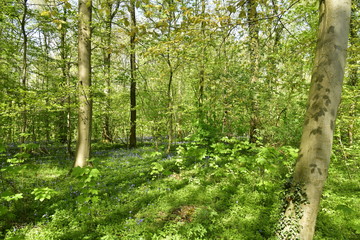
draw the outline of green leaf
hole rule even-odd
[[[42,16],[49,17],[51,16],[51,12],[49,11],[42,11],[40,15]]]
[[[2,197],[4,200],[9,202],[12,201],[16,201],[23,198],[23,194],[22,193],[18,193],[16,194]]]
[[[101,174],[99,170],[95,168],[91,169],[91,170],[89,174],[90,177],[95,178],[95,179],[100,177]]]
[[[57,195],[57,191],[54,190],[50,188],[46,187],[44,188],[35,188],[32,192],[31,194],[35,195],[35,200],[40,200],[41,202],[45,200],[46,199],[51,199],[56,193]]]
[[[2,205],[0,205],[0,216],[4,215],[8,212],[8,208]]]
[[[86,202],[86,197],[83,195],[81,195],[77,197],[76,200],[80,203],[82,204]]]
[[[11,164],[19,164],[24,162],[24,160],[22,159],[14,158],[10,158],[12,159],[7,159],[7,162]]]
[[[81,177],[87,174],[90,170],[87,168],[86,168],[77,167],[73,168],[71,175],[77,178]]]
[[[162,173],[166,176],[169,176],[173,173],[171,171],[167,170],[166,170]]]
[[[135,2],[135,4],[136,8],[140,8],[141,4],[141,0],[140,2],[139,0]]]
[[[95,203],[99,202],[100,198],[97,196],[95,196],[91,198],[91,200],[94,204]]]
[[[360,234],[360,225],[354,225],[350,227],[355,230],[357,234]]]
[[[124,24],[127,28],[130,24],[127,18],[123,18]]]
[[[2,153],[6,151],[5,145],[4,144],[0,144],[0,153]]]
[[[65,3],[65,8],[70,9],[71,9],[72,5],[67,1]]]
[[[347,206],[342,204],[338,205],[337,205],[335,209],[343,212],[346,214],[351,214],[355,212],[354,210]]]
[[[235,13],[236,11],[236,7],[235,7],[232,5],[231,5],[227,7],[227,10],[231,13]]]
[[[99,191],[96,189],[89,189],[88,193],[89,192],[91,194],[98,195]]]

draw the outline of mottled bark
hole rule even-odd
[[[320,20],[317,45],[308,101],[308,107],[306,113],[298,159],[295,168],[293,178],[286,201],[286,209],[282,218],[278,235],[280,239],[295,239],[312,240],[314,233],[316,220],[319,209],[319,205],[323,189],[328,173],[330,161],[336,117],[341,95],[343,78],[346,59],[346,53],[349,30],[351,0],[320,0]]]
[[[92,114],[91,83],[91,27],[92,5],[91,0],[79,0],[79,23],[78,50],[79,84],[78,82],[79,100],[78,125],[78,134],[76,154],[75,167],[85,167],[90,157],[91,145],[91,136]]]

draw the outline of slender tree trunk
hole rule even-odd
[[[131,26],[130,39],[130,71],[131,75],[130,96],[130,108],[131,106],[130,115],[130,120],[131,124],[130,133],[130,148],[132,148],[136,147],[136,120],[137,116],[136,107],[136,73],[135,75],[136,69],[136,55],[135,51],[136,29],[136,25],[135,4],[135,0],[131,0],[130,3]]]
[[[48,92],[49,92],[49,57],[50,50],[49,43],[49,38],[46,32],[43,32],[44,41],[45,53],[46,53],[45,60],[45,73],[43,79],[43,86],[45,87],[45,91]],[[44,118],[45,127],[44,125],[45,129],[46,142],[49,142],[50,140],[50,115],[48,110],[47,109],[44,115],[45,119]],[[47,97],[45,100],[46,107],[48,108],[49,106],[49,100]],[[35,126],[35,123],[32,123],[33,127]],[[35,134],[35,133],[36,132],[32,133]]]
[[[293,239],[312,240],[314,233],[316,220],[319,209],[319,205],[322,192],[328,173],[333,140],[333,136],[337,111],[341,96],[343,78],[346,59],[346,53],[349,30],[350,12],[351,4],[351,0],[320,0],[320,20],[317,45],[314,66],[312,74],[310,91],[308,101],[308,108],[306,112],[298,159],[295,168],[292,182],[286,199],[285,212],[280,222],[278,236],[281,239]]]
[[[279,45],[283,29],[283,27],[280,23],[280,21],[278,17],[277,17],[272,20],[273,37],[273,44],[272,48],[269,48],[268,52],[273,52],[267,57],[268,71],[267,70],[268,74],[267,80],[268,88],[267,95],[268,93],[268,98],[271,99],[274,92],[274,82],[275,84],[279,73],[277,65],[278,65],[279,61],[278,56]],[[280,3],[278,1],[272,0],[272,13],[275,17],[280,15],[279,6]]]
[[[168,145],[167,152],[169,153],[171,149],[171,147],[173,140],[173,120],[174,116],[173,111],[173,102],[172,89],[173,75],[174,73],[170,58],[170,54],[168,52],[167,57],[167,62],[169,69],[169,75],[167,92],[168,104],[169,119],[168,128]]]
[[[168,108],[168,115],[169,119],[168,124],[168,143],[167,152],[169,153],[171,149],[171,146],[174,140],[174,122],[173,95],[172,88],[175,69],[174,70],[173,64],[171,60],[170,49],[168,45],[166,54],[164,55],[168,68],[169,73],[167,90]],[[167,32],[162,34],[166,34],[168,40],[171,40],[171,38],[173,22],[175,19],[174,10],[171,8],[174,7],[174,2],[173,0],[169,0],[168,5],[169,11],[167,15],[167,24],[168,22]]]
[[[22,107],[23,109],[21,114],[22,116],[22,122],[21,131],[20,142],[23,143],[25,142],[27,130],[28,121],[27,110],[26,96],[27,86],[28,64],[27,54],[28,48],[28,38],[26,30],[26,21],[28,10],[27,1],[29,0],[24,0],[23,3],[23,14],[20,23],[21,27],[21,31],[23,39],[23,49],[22,64],[21,85],[25,94],[22,97]]]
[[[110,97],[111,91],[111,55],[112,49],[111,50],[112,27],[112,22],[113,18],[112,7],[113,6],[112,1],[107,1],[105,7],[106,7],[105,28],[105,46],[103,50],[104,68],[104,73],[106,85],[105,90],[106,102],[103,123],[102,135],[103,141],[108,142],[112,142],[113,138],[110,125],[110,121],[111,101]]]
[[[68,77],[67,68],[67,60],[68,56],[66,46],[66,39],[67,27],[63,26],[60,33],[60,49],[61,65],[62,77],[62,81],[61,85],[64,86],[68,85],[67,84],[67,75]],[[57,140],[62,143],[66,143],[67,141],[68,134],[67,117],[68,112],[66,107],[65,109],[59,112],[58,120],[59,122],[59,129],[58,138]],[[67,104],[67,97],[62,100],[61,101],[61,105],[64,106]],[[66,9],[64,6],[64,16],[62,17],[62,21],[66,22]]]
[[[105,142],[112,142],[112,135],[110,129],[110,109],[111,101],[110,103],[111,81],[111,49],[110,51],[111,45],[111,16],[111,11],[111,6],[108,2],[107,6],[107,10],[106,11],[108,12],[106,20],[106,46],[104,49],[104,74],[106,83],[105,92],[106,99],[105,106],[104,120],[103,125],[102,137]]]
[[[256,11],[257,4],[257,0],[248,0],[248,20],[249,42],[250,66],[250,75],[251,73],[250,82],[250,96],[251,94],[250,101],[250,113],[251,111],[250,119],[249,142],[254,143],[257,141],[258,137],[259,114],[259,110],[257,96],[257,89],[256,85],[258,84],[259,62],[259,31],[257,19],[257,9]]]
[[[199,81],[199,95],[198,99],[199,115],[199,120],[202,121],[204,116],[203,115],[203,105],[204,97],[205,77],[205,56],[206,44],[202,44],[204,45],[201,48],[201,58],[200,62]],[[205,21],[204,16],[205,18],[206,5],[205,0],[201,0],[201,15],[203,19],[202,20],[200,27],[202,39],[205,40]]]
[[[67,106],[62,113],[61,111],[60,116],[61,132],[59,138],[60,142],[65,143],[66,141],[67,150],[67,154],[72,155],[73,153],[71,148],[72,136],[71,108],[70,77],[70,63],[68,59],[69,57],[68,50],[68,46],[66,42],[67,29],[66,25],[61,28],[60,39],[61,53],[60,51],[61,58],[61,62],[62,78],[68,92],[66,94],[66,98],[62,103]],[[64,13],[62,20],[67,23],[67,9],[64,5],[63,9]]]
[[[87,165],[87,161],[90,159],[91,145],[92,108],[91,87],[91,27],[92,5],[91,0],[79,0],[79,31],[78,50],[79,84],[78,88],[79,94],[79,102],[78,125],[78,134],[76,154],[75,167],[83,167]]]
[[[67,96],[67,153],[70,155],[74,154],[71,148],[72,138],[72,129],[71,110],[71,93],[69,92]],[[66,79],[67,88],[70,92],[71,81],[70,83],[70,64],[68,61],[66,67],[66,74],[67,72]]]

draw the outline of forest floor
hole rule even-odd
[[[73,161],[65,155],[63,147],[48,148],[46,153],[33,153],[23,161],[16,161],[19,157],[14,152],[4,151],[1,162],[0,239],[100,239],[105,240],[118,239],[273,239],[282,206],[283,190],[290,175],[297,150],[290,147],[256,147],[240,141],[225,139],[209,145],[190,143],[178,147],[171,155],[160,149],[156,151],[153,146],[144,146],[130,150],[118,145],[93,144],[93,168],[75,169],[69,174]],[[315,239],[360,239],[360,162],[334,154],[318,217]]]

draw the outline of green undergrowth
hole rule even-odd
[[[61,149],[51,151],[47,154],[35,154],[22,161],[10,163],[4,160],[13,157],[2,154],[1,190],[0,213],[0,238],[9,239],[143,239],[273,239],[281,205],[282,189],[290,175],[298,151],[291,147],[256,146],[236,139],[223,138],[215,142],[189,141],[177,147],[175,152],[168,154],[160,150],[156,151],[150,145],[130,150],[120,146],[102,145],[95,145],[92,161],[94,168],[75,169],[70,173],[72,160],[61,154]],[[359,164],[355,161],[346,160],[340,155],[333,158],[328,181],[324,192],[318,219],[315,239],[360,239],[360,211]]]

